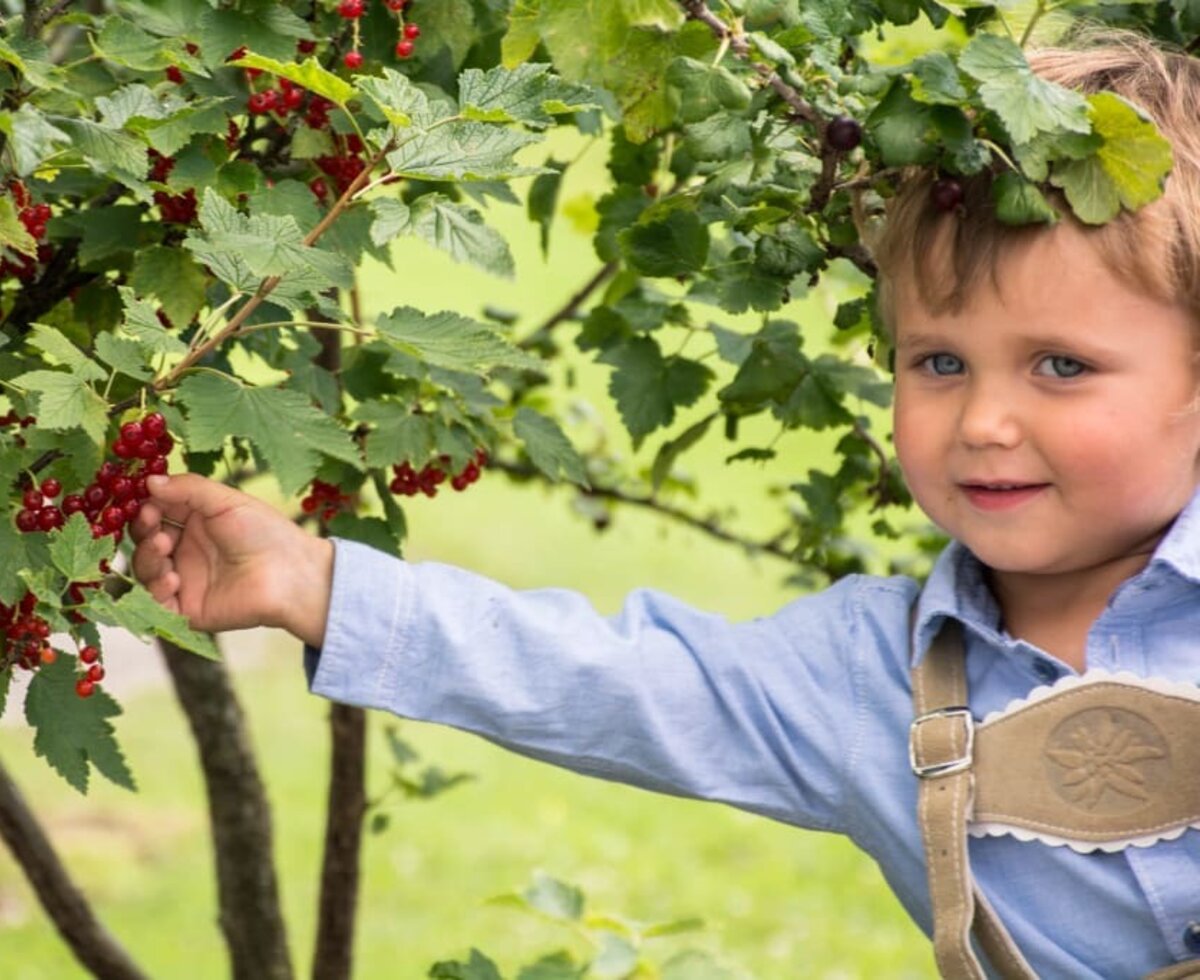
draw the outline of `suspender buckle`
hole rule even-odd
[[[974,721],[969,709],[964,706],[953,706],[933,710],[915,717],[910,726],[909,745],[909,761],[913,772],[919,779],[932,779],[967,770],[972,766],[974,743]],[[939,726],[937,722],[961,723],[962,731],[961,736],[955,734],[953,727]],[[948,757],[954,746],[963,745],[960,755]],[[926,725],[931,725],[931,730],[921,731]]]

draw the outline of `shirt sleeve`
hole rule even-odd
[[[797,601],[772,617],[734,624],[651,590],[635,590],[615,617],[602,616],[578,593],[557,589],[516,591],[462,569],[430,562],[414,565],[354,542],[335,540],[335,565],[329,618],[322,651],[306,651],[312,692],[333,700],[471,731],[510,749],[578,772],[675,795],[719,801],[793,824],[827,830],[844,829],[840,808],[855,715],[851,647],[854,629],[852,590],[848,583]]]

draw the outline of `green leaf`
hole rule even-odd
[[[87,793],[91,765],[117,785],[131,790],[135,789],[134,781],[114,737],[114,730],[108,719],[121,714],[119,706],[106,692],[97,688],[90,698],[80,698],[75,691],[75,657],[60,656],[54,663],[42,665],[30,683],[25,702],[25,713],[28,723],[35,728],[34,751],[81,793]]]
[[[135,251],[141,242],[143,228],[144,208],[134,204],[125,204],[82,210],[64,215],[56,221],[56,227],[68,229],[80,237],[79,262],[86,267],[120,254]]]
[[[98,357],[114,369],[138,381],[147,381],[153,377],[153,371],[146,362],[145,351],[140,344],[129,338],[119,337],[107,332],[97,334],[95,341],[95,349]]]
[[[365,441],[367,465],[372,468],[389,466],[406,460],[419,466],[429,459],[434,447],[433,425],[430,416],[413,414],[408,406],[383,402],[368,402],[358,407],[354,414],[354,419],[374,426]]]
[[[636,445],[651,432],[674,421],[676,408],[694,404],[706,391],[713,377],[712,372],[703,364],[680,357],[664,358],[656,341],[650,337],[638,336],[604,353],[600,360],[615,367],[609,385],[609,390]]]
[[[401,200],[394,198],[376,198],[370,202],[369,206],[374,217],[370,232],[372,242],[378,246],[384,245],[400,235],[411,230],[411,208]]]
[[[482,373],[499,366],[540,371],[543,362],[513,346],[501,336],[480,323],[457,313],[444,311],[428,315],[412,307],[400,307],[376,321],[380,336],[392,347],[427,364],[470,373]]]
[[[320,467],[323,453],[361,470],[362,466],[358,451],[348,434],[329,416],[313,407],[309,399],[301,393],[283,388],[251,387],[229,376],[206,373],[187,377],[178,388],[178,398],[188,409],[187,442],[190,449],[199,452],[219,449],[229,435],[249,438],[260,451],[278,480],[284,494],[290,496],[312,480]]]
[[[1092,128],[1104,141],[1093,157],[1055,165],[1051,181],[1065,191],[1068,200],[1079,219],[1092,224],[1099,224],[1112,219],[1121,207],[1134,210],[1156,200],[1161,194],[1172,165],[1171,145],[1138,109],[1113,93],[1101,92],[1088,97]]]
[[[96,174],[108,178],[115,171],[136,183],[143,182],[148,166],[146,146],[134,137],[119,130],[111,129],[86,119],[58,117],[54,121],[70,137],[74,147],[82,156]]]
[[[472,265],[492,274],[511,279],[514,274],[514,262],[508,243],[501,234],[486,224],[482,214],[472,207],[451,201],[443,195],[433,194],[421,197],[412,205],[408,232],[450,255],[456,261]]]
[[[225,134],[227,130],[229,116],[233,109],[234,99],[214,98],[187,103],[158,118],[133,117],[127,124],[127,128],[143,137],[152,148],[166,156],[175,156],[198,134]]]
[[[120,286],[119,291],[124,308],[124,320],[121,329],[134,338],[149,355],[164,354],[172,355],[186,353],[187,347],[181,340],[166,330],[159,320],[152,305],[136,297],[133,289],[126,286]]]
[[[674,88],[679,101],[678,116],[683,123],[699,122],[722,110],[741,111],[749,107],[752,94],[744,82],[727,69],[702,62],[686,57],[678,57],[671,64],[666,74],[667,83]]]
[[[527,199],[527,216],[540,226],[540,241],[543,257],[548,256],[549,246],[549,237],[566,164],[550,159],[545,162],[548,170],[534,179],[530,186]]]
[[[431,967],[428,976],[434,980],[504,980],[494,962],[476,949],[472,948],[468,962],[454,961],[444,961],[436,963]]]
[[[759,411],[770,402],[783,403],[808,371],[809,361],[799,350],[799,337],[795,325],[784,321],[774,321],[753,337],[749,353],[742,362],[732,382],[718,392],[719,400],[737,414],[749,414]]]
[[[1061,130],[1084,133],[1089,132],[1088,103],[1082,94],[1042,79],[1032,71],[1023,51],[1014,41],[998,35],[976,34],[967,44],[959,59],[960,68],[980,82],[979,94],[984,104],[999,116],[1012,139],[1018,144],[1027,142],[1039,132]]]
[[[521,968],[515,980],[583,980],[588,970],[588,965],[577,963],[568,951],[559,951],[542,957],[535,962]]]
[[[78,348],[59,331],[44,324],[34,323],[28,339],[29,344],[42,351],[51,358],[52,362],[69,368],[72,373],[87,381],[101,380],[107,377],[107,373]]]
[[[961,83],[956,66],[953,61],[946,53],[938,51],[925,54],[915,59],[909,67],[912,77],[910,94],[914,100],[927,104],[942,104],[956,106],[968,99],[968,93]]]
[[[40,536],[23,534],[17,531],[10,516],[6,514],[0,520],[0,603],[11,606],[15,604],[24,592],[24,588],[18,577],[18,572],[24,568],[35,567],[35,562],[29,553],[29,545]]]
[[[6,149],[12,156],[16,175],[22,177],[29,176],[71,141],[71,136],[55,125],[39,110],[26,101],[16,113],[0,113],[0,129],[10,138]]]
[[[208,659],[217,660],[220,655],[211,635],[194,630],[189,626],[186,618],[163,607],[141,585],[135,585],[116,602],[104,590],[90,590],[86,604],[82,610],[89,619],[101,623],[124,628],[139,638],[147,640],[154,636],[161,637],[182,648]]]
[[[879,147],[883,162],[889,166],[905,166],[929,163],[936,157],[937,148],[933,138],[935,131],[931,107],[912,98],[906,80],[897,77],[893,82],[887,94],[866,119],[866,128]]]
[[[393,172],[404,177],[433,181],[500,180],[541,173],[543,168],[518,165],[512,157],[521,148],[539,140],[537,136],[510,129],[469,121],[460,121],[406,136],[397,148],[388,154],[387,160]]]
[[[104,439],[107,423],[107,404],[88,384],[81,376],[66,372],[38,370],[26,373],[12,380],[15,386],[33,394],[36,400],[35,413],[42,428],[58,431],[82,427],[96,443]]]
[[[550,918],[562,921],[577,921],[582,917],[584,906],[584,895],[579,888],[555,879],[541,871],[535,871],[533,877],[533,882],[523,891],[523,897],[530,907]]]
[[[1012,225],[1022,225],[1038,223],[1055,224],[1059,219],[1058,212],[1049,204],[1037,186],[1014,171],[1006,171],[995,179],[991,188],[996,214],[1000,221]]]
[[[163,38],[148,33],[124,18],[114,15],[106,18],[100,31],[92,37],[92,46],[98,56],[103,60],[137,70],[147,71],[164,69],[173,62],[168,45]]]
[[[141,117],[152,120],[163,118],[167,111],[163,104],[157,99],[151,89],[140,83],[133,83],[116,90],[109,96],[98,96],[95,101],[104,126],[113,129],[122,129],[132,117]],[[156,51],[161,46],[157,44],[157,39],[152,39]]]
[[[210,65],[220,65],[237,49],[244,46],[251,52],[275,59],[283,60],[290,59],[295,52],[297,39],[312,37],[307,23],[282,4],[243,4],[241,9],[212,9],[201,12],[196,22],[199,43],[205,62]]]
[[[649,209],[633,226],[618,234],[617,238],[626,261],[637,271],[648,276],[678,276],[698,272],[705,267],[710,243],[708,227],[694,211],[673,209],[661,216],[656,209]]]
[[[108,535],[99,538],[93,538],[90,524],[82,514],[77,513],[72,515],[61,529],[50,534],[49,554],[54,565],[69,581],[91,581],[97,577],[99,562],[112,558],[115,548],[114,540]]]
[[[679,436],[664,443],[656,454],[651,470],[651,479],[653,490],[657,492],[669,474],[679,456],[698,443],[705,435],[718,414],[714,412],[692,425]]]
[[[28,231],[18,216],[18,212],[10,196],[0,197],[0,245],[26,255],[32,256],[36,255],[38,243]]]
[[[540,471],[554,481],[564,479],[583,487],[588,487],[586,470],[582,459],[555,421],[528,407],[521,407],[513,418],[513,433],[524,446],[532,462]]]
[[[431,103],[426,94],[409,80],[407,76],[385,67],[381,77],[367,77],[358,79],[358,85],[362,92],[375,103],[388,121],[394,126],[402,129],[417,124],[423,129],[433,123],[449,116],[453,110],[446,104],[441,102]]]
[[[736,974],[722,966],[707,953],[699,950],[686,950],[672,956],[663,966],[660,980],[736,980]]]
[[[129,280],[132,290],[142,296],[152,296],[160,301],[163,312],[178,329],[187,327],[205,304],[208,278],[201,268],[187,251],[174,247],[157,245],[137,252]]]
[[[301,64],[287,63],[256,54],[249,54],[232,63],[240,67],[259,69],[290,81],[341,106],[345,106],[356,94],[353,85],[322,67],[316,58],[311,57]]]
[[[550,64],[524,63],[511,70],[499,66],[485,71],[473,68],[466,69],[459,77],[459,101],[464,118],[483,122],[506,123],[520,122],[540,128],[552,124],[554,114],[582,111],[597,104],[589,87],[568,82],[550,73]]]
[[[609,932],[601,932],[600,937],[600,948],[590,967],[589,973],[602,980],[620,980],[629,976],[638,964],[638,951],[627,939]]]

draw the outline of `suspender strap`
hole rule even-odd
[[[919,779],[918,814],[927,865],[934,929],[934,955],[941,976],[955,980],[985,980],[986,975],[971,946],[970,935],[973,927],[988,958],[1007,980],[1037,980],[1034,973],[972,880],[967,845],[967,821],[971,812],[974,792],[972,766],[974,726],[968,707],[961,625],[948,619],[912,676],[916,711],[910,734],[910,762]]]

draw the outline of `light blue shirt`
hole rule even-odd
[[[846,834],[876,860],[900,901],[927,935],[932,923],[916,809],[917,784],[906,755],[911,715],[910,650],[923,651],[947,616],[964,623],[971,711],[977,719],[1072,670],[1062,662],[1000,630],[998,610],[976,558],[955,543],[941,555],[920,597],[912,642],[909,611],[920,589],[910,578],[849,577],[820,593],[796,600],[770,617],[735,624],[650,590],[634,591],[616,617],[600,616],[582,596],[562,589],[518,592],[460,569],[434,563],[410,564],[358,544],[338,540],[329,620],[323,650],[306,652],[312,691],[330,699],[469,730],[524,754],[594,776],[677,795],[723,802],[794,825]],[[969,841],[975,878],[1040,978],[1121,980],[1200,955],[1200,831],[1190,830],[1174,840],[1121,852],[1088,854],[1002,836]],[[1119,588],[1087,636],[1088,666],[1200,684],[1200,496],[1182,513],[1146,568]]]

